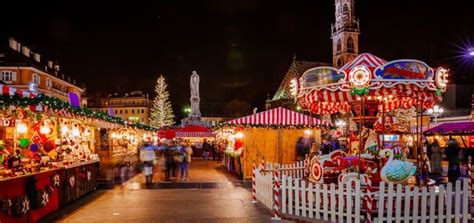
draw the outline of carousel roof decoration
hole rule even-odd
[[[378,108],[380,110],[391,111],[398,108],[409,108],[415,105],[421,105],[425,108],[429,108],[441,100],[441,94],[445,92],[448,80],[447,79],[449,70],[441,67],[436,69],[430,67],[422,61],[406,59],[390,61],[388,62],[369,53],[361,54],[339,69],[328,66],[322,66],[309,69],[299,79],[293,79],[291,86],[293,95],[300,106],[304,109],[308,109],[317,114],[331,114],[339,112],[348,112],[351,107],[351,103],[356,102],[362,96],[367,96],[368,100],[380,98],[384,99]]]
[[[316,118],[297,112],[285,108],[279,107],[272,109],[268,110],[254,114],[232,120],[225,122],[224,125],[233,125],[256,126],[318,126],[322,124],[331,124],[329,123],[322,123],[320,119]]]
[[[276,101],[282,99],[290,99],[291,97],[288,86],[289,86],[289,82],[294,78],[300,78],[305,71],[311,68],[312,68],[324,65],[324,63],[312,61],[301,61],[296,59],[296,55],[294,55],[293,61],[284,77],[283,81],[282,82],[276,92],[272,98],[272,101]]]

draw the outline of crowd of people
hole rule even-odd
[[[147,185],[152,184],[154,173],[160,170],[164,173],[164,180],[167,181],[176,180],[185,181],[189,181],[189,174],[190,164],[192,160],[193,154],[197,154],[197,156],[203,156],[204,160],[210,160],[211,158],[219,162],[222,158],[224,148],[220,144],[203,139],[202,143],[193,143],[182,141],[177,141],[169,140],[158,146],[154,147],[145,147],[140,153],[140,159],[142,163],[142,170]]]

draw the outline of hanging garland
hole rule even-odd
[[[150,126],[138,123],[133,123],[131,124],[119,117],[115,117],[111,116],[104,112],[94,111],[88,108],[74,107],[69,104],[69,103],[56,98],[43,95],[39,95],[33,98],[24,98],[17,95],[9,96],[11,95],[0,95],[0,104],[2,104],[4,110],[9,106],[18,106],[23,108],[31,106],[36,106],[40,105],[54,111],[58,112],[65,111],[70,113],[74,115],[82,116],[88,118],[97,119],[111,123],[126,126],[134,127],[139,129],[143,129],[149,131],[156,131],[157,129]]]

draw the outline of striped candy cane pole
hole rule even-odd
[[[280,187],[279,176],[279,164],[275,164],[274,169],[273,178],[274,176],[273,182],[274,188],[273,186],[274,192],[274,204],[273,202],[274,215],[273,220],[281,220],[280,210],[279,205],[279,191]]]
[[[367,223],[371,223],[372,221],[371,212],[372,214],[372,194],[371,175],[371,171],[370,166],[367,170],[366,181],[367,181],[366,196],[366,221]]]
[[[472,165],[472,158],[470,155],[468,158],[467,170],[468,182],[469,197],[473,196],[472,195],[472,175],[471,171]]]
[[[256,192],[256,173],[257,169],[256,165],[257,167],[255,160],[253,163],[253,167],[252,184],[252,194],[253,198],[252,203],[257,203]]]
[[[309,158],[308,154],[305,155],[304,164],[304,178],[307,178],[309,175]]]
[[[263,157],[262,156],[261,165],[261,170],[262,174],[263,174],[267,173],[264,171],[266,171],[266,167],[265,162]]]

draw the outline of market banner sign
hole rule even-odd
[[[426,63],[416,60],[396,60],[387,63],[383,66],[376,69],[375,74],[376,79],[397,80],[426,80],[430,79],[433,75],[433,71]]]
[[[302,86],[303,88],[312,87],[325,86],[337,83],[345,80],[345,73],[336,69],[332,67],[328,67],[322,66],[324,67],[319,67],[310,69],[305,72],[302,76]]]

